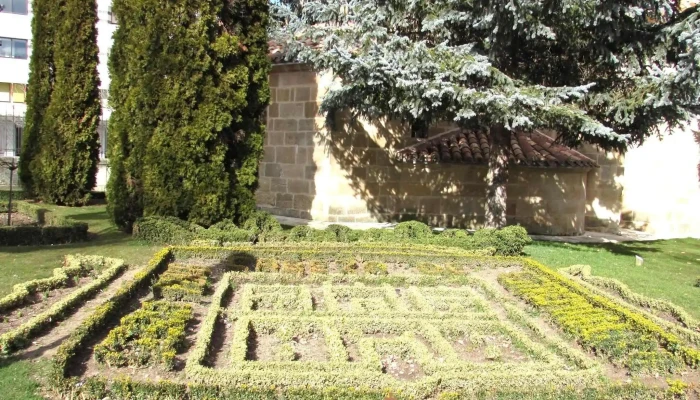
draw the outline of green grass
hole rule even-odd
[[[0,274],[3,278],[0,282],[0,297],[10,293],[14,284],[29,280],[51,276],[53,269],[60,266],[64,255],[79,253],[90,255],[99,255],[124,259],[129,265],[145,264],[159,247],[146,244],[135,240],[129,235],[119,231],[112,225],[106,212],[106,206],[100,205],[76,208],[53,206],[47,205],[46,208],[79,221],[88,223],[92,239],[87,242],[59,245],[4,247],[0,247]]]
[[[49,362],[45,360],[29,361],[15,361],[10,359],[0,360],[0,398],[7,400],[40,400],[44,398],[39,395],[40,385],[38,381],[48,375]]]
[[[700,288],[693,286],[700,275],[700,239],[678,239],[660,241],[596,244],[573,244],[539,241],[532,244],[525,249],[527,255],[553,268],[566,267],[577,264],[586,264],[591,266],[593,274],[616,279],[626,284],[633,290],[646,296],[668,300],[684,308],[696,318],[700,318]],[[644,260],[643,266],[635,266],[635,255],[641,256]]]

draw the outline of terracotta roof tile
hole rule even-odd
[[[400,161],[414,163],[447,163],[470,164],[487,164],[490,148],[487,134],[483,132],[454,130],[431,137],[397,152]],[[509,160],[512,164],[533,167],[541,167],[594,168],[599,167],[593,160],[574,150],[558,143],[550,137],[536,130],[532,132],[511,132],[510,145],[507,150]]]

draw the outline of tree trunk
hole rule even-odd
[[[499,124],[491,127],[489,134],[490,148],[488,163],[488,171],[486,179],[487,187],[487,192],[485,222],[485,227],[500,228],[506,226],[506,185],[509,173],[508,164],[507,148],[510,144],[510,133],[506,130],[504,126]]]

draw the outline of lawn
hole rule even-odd
[[[90,255],[99,255],[124,259],[129,264],[141,264],[146,262],[160,246],[156,247],[132,239],[130,235],[121,232],[110,223],[105,204],[77,208],[50,206],[45,207],[61,214],[89,224],[89,231],[93,235],[92,240],[86,242],[61,245],[39,246],[0,247],[0,274],[4,277],[0,282],[0,297],[8,294],[16,283],[50,276],[53,269],[60,266],[64,255],[79,253]]]
[[[553,268],[560,268],[578,264],[586,264],[591,266],[592,274],[617,279],[626,284],[633,290],[646,296],[668,300],[684,308],[696,318],[700,318],[700,288],[693,286],[700,275],[700,239],[678,239],[660,241],[598,244],[573,244],[538,241],[527,247],[525,251],[527,255]],[[635,255],[641,256],[644,260],[643,266],[635,266]]]

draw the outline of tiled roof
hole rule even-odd
[[[470,164],[487,164],[490,148],[487,134],[483,132],[454,130],[431,137],[397,152],[400,161],[412,163],[447,163]],[[511,164],[532,167],[594,168],[598,166],[594,161],[575,150],[558,143],[554,139],[536,130],[528,133],[520,132],[511,132],[510,145],[506,150]]]

